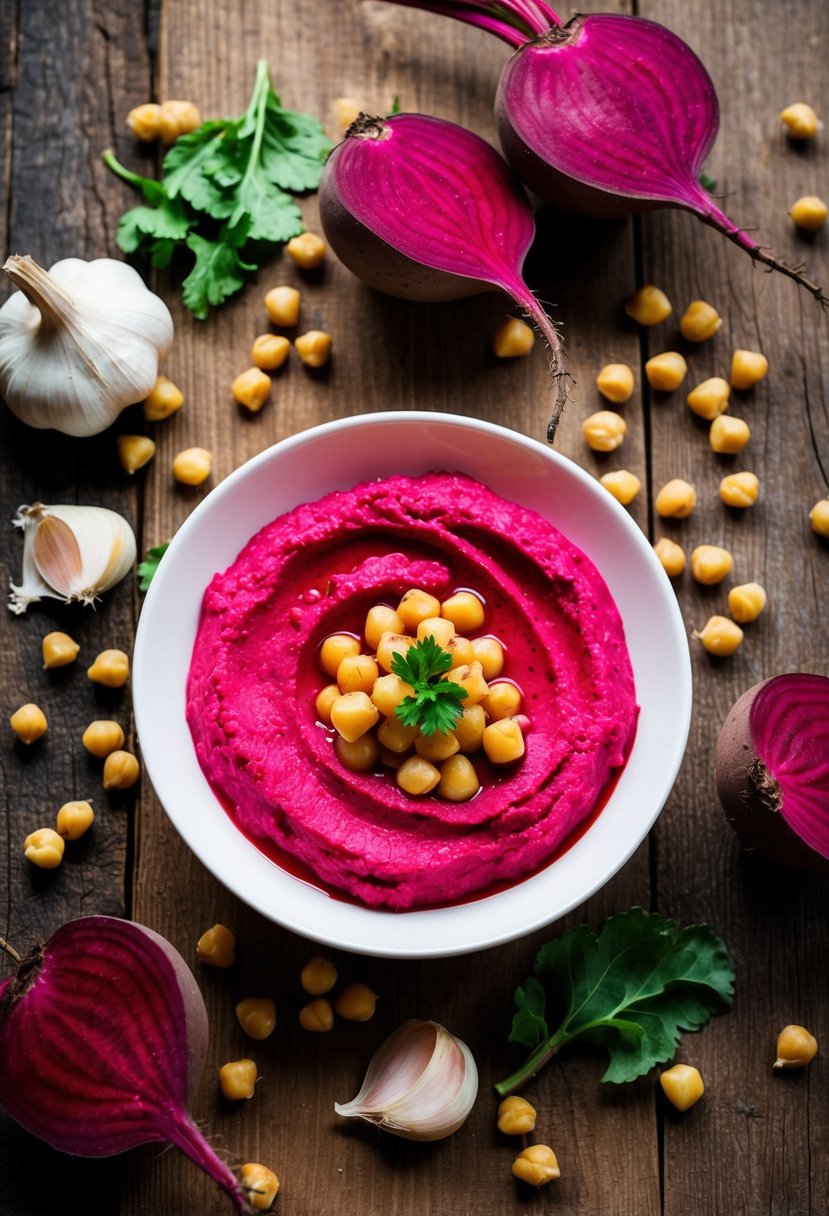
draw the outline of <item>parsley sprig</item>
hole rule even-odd
[[[456,683],[442,679],[442,674],[451,668],[452,656],[438,645],[434,637],[430,635],[411,646],[405,654],[393,653],[391,665],[392,672],[413,687],[414,695],[405,697],[395,709],[396,716],[407,726],[419,726],[423,735],[431,735],[437,731],[446,732],[452,729],[462,713],[461,701],[467,696],[466,690]]]
[[[316,190],[330,145],[316,117],[284,109],[271,85],[268,64],[265,60],[258,62],[253,93],[246,113],[236,119],[208,120],[195,131],[178,139],[164,157],[162,179],[158,181],[129,172],[110,152],[104,153],[104,162],[117,175],[141,191],[145,203],[126,212],[119,222],[117,241],[124,253],[147,253],[156,267],[166,267],[178,249],[188,249],[196,260],[183,285],[183,302],[201,319],[244,285],[247,275],[256,270],[262,257],[304,230],[301,215],[291,195]]]

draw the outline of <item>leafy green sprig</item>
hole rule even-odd
[[[405,726],[418,726],[422,734],[431,735],[437,731],[444,732],[450,731],[462,714],[461,702],[468,694],[458,683],[442,679],[442,675],[452,667],[452,656],[439,646],[433,635],[429,635],[408,648],[405,654],[393,653],[391,664],[392,672],[413,687],[414,694],[404,698],[396,708],[395,713]]]
[[[145,559],[138,564],[137,571],[139,582],[139,590],[144,593],[148,590],[162,558],[169,547],[170,541],[151,547],[148,551]]]

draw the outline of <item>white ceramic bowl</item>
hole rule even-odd
[[[238,469],[206,497],[177,533],[151,585],[140,616],[134,655],[133,687],[137,729],[146,770],[170,819],[191,849],[224,885],[267,917],[303,935],[336,948],[389,957],[433,957],[459,954],[509,941],[553,921],[585,901],[625,863],[651,828],[669,793],[681,763],[690,722],[691,676],[686,632],[673,591],[646,538],[624,510],[588,473],[544,445],[496,425],[447,414],[392,412],[358,416],[322,425],[281,442]],[[452,907],[395,913],[368,909],[337,900],[281,870],[239,832],[213,794],[199,766],[185,717],[185,687],[203,593],[215,573],[229,566],[249,539],[265,524],[299,504],[370,479],[397,474],[416,475],[430,470],[462,472],[484,483],[502,497],[538,511],[588,554],[606,581],[623,618],[641,712],[631,756],[605,807],[587,832],[554,864],[503,892]]]

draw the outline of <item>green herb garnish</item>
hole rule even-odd
[[[461,700],[467,696],[467,691],[457,683],[441,679],[442,674],[451,668],[452,656],[438,645],[434,637],[430,635],[411,646],[405,654],[393,653],[391,664],[392,672],[414,688],[414,695],[405,697],[395,709],[395,713],[405,726],[418,726],[424,735],[450,731],[462,714]]]
[[[138,564],[137,571],[139,579],[139,588],[142,593],[147,591],[163,556],[169,547],[170,542],[166,542],[150,548],[145,559]]]
[[[717,183],[715,179],[703,173],[700,176],[699,181],[704,189],[710,192],[714,191],[716,189]]]
[[[195,131],[179,138],[165,155],[161,182],[129,172],[107,151],[102,158],[111,170],[141,191],[146,204],[126,212],[118,225],[117,242],[125,253],[147,253],[155,266],[167,266],[178,249],[188,249],[196,261],[183,286],[183,302],[201,319],[244,285],[246,278],[273,249],[304,231],[301,215],[290,194],[316,190],[330,145],[316,117],[283,109],[271,85],[267,61],[258,62],[252,98],[245,114],[236,119],[207,121]]]
[[[534,973],[514,994],[517,1007],[509,1039],[533,1049],[522,1067],[494,1087],[502,1096],[524,1086],[560,1048],[578,1038],[599,1044],[609,1052],[610,1064],[601,1080],[613,1082],[631,1081],[673,1057],[681,1031],[698,1031],[712,1015],[731,1006],[734,971],[725,946],[708,925],[695,925],[679,931],[673,922],[634,908],[607,920],[598,937],[583,925],[544,945],[535,958]],[[551,1031],[546,1014],[548,996],[563,1020]]]

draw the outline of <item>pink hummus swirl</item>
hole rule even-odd
[[[460,474],[431,473],[415,479],[396,477],[364,484],[298,507],[260,530],[226,571],[215,576],[205,594],[187,685],[187,716],[199,762],[213,790],[246,836],[302,862],[325,885],[371,907],[400,910],[450,903],[517,880],[541,866],[592,811],[614,770],[623,764],[634,734],[637,714],[633,676],[619,613],[603,580],[588,558],[547,521]],[[433,796],[413,797],[396,786],[393,770],[350,773],[336,759],[329,730],[315,721],[314,696],[329,679],[319,670],[318,647],[326,635],[360,631],[369,607],[380,602],[394,606],[409,587],[420,587],[443,599],[458,588],[473,588],[486,599],[486,629],[506,643],[510,675],[520,683],[530,726],[524,759],[502,772],[488,768],[477,796],[458,804]]]

